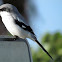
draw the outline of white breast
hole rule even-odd
[[[2,21],[7,29],[8,31],[12,31],[13,27],[13,23],[14,21],[11,15],[9,14],[11,13],[5,12],[1,12]]]
[[[9,12],[1,12],[2,20],[2,21],[9,32],[13,35],[17,35],[19,30],[20,31],[22,31],[18,29],[18,26],[16,26],[14,19]]]
[[[14,19],[9,12],[1,12],[2,20],[4,24],[7,29],[12,35],[16,35],[20,37],[21,38],[25,38],[29,36],[27,36],[28,32],[27,32],[22,29],[17,25],[15,23]]]

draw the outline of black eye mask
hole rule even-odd
[[[0,9],[0,11],[5,11],[10,12],[10,10],[11,9],[7,8],[3,7],[5,8]]]

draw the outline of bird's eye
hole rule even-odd
[[[0,11],[5,11],[10,12],[10,10],[11,9],[7,8],[3,7],[5,8],[0,9]]]
[[[2,8],[1,11],[6,11],[6,8]]]

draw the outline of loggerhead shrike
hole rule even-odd
[[[52,59],[53,59],[51,56],[44,48],[38,41],[33,31],[30,27],[25,21],[24,19],[18,11],[16,7],[10,4],[4,4],[0,6],[0,15],[2,19],[2,21],[9,32],[14,36],[24,39],[29,38],[34,41],[42,48],[45,53],[47,53],[48,56]]]

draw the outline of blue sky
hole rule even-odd
[[[30,4],[31,3],[33,3],[34,7],[35,5],[37,10],[37,15],[34,15],[33,17],[33,13],[30,17],[30,19],[31,27],[32,27],[34,31],[37,36],[37,37],[40,42],[40,39],[44,34],[48,32],[53,33],[57,32],[58,31],[62,33],[62,0],[31,0]],[[30,41],[31,46],[34,46],[36,45],[34,42]],[[36,47],[34,47],[34,48],[35,48]]]

